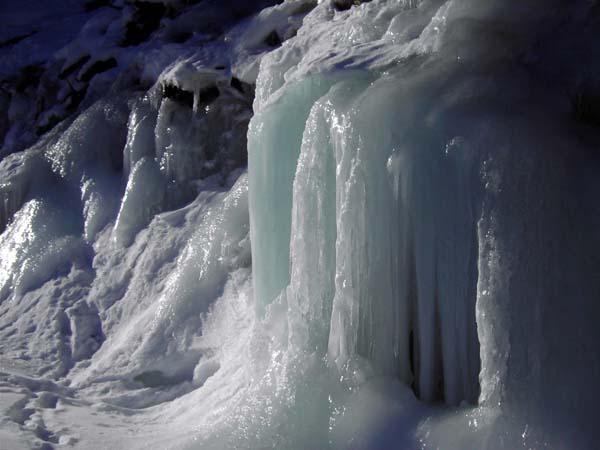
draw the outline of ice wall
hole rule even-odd
[[[290,313],[299,324],[303,345],[325,349],[341,371],[357,357],[370,361],[378,373],[397,376],[428,401],[443,399],[452,404],[465,399],[475,402],[478,395],[479,352],[475,318],[475,296],[477,280],[476,207],[472,201],[480,188],[466,139],[435,134],[417,128],[412,109],[428,107],[407,101],[407,95],[414,87],[404,74],[412,67],[409,61],[403,68],[383,76],[355,69],[343,74],[314,75],[284,86],[272,96],[276,99],[260,108],[252,123],[250,135],[250,180],[254,259],[259,262],[254,274],[256,301],[269,303],[289,282]],[[280,61],[265,58],[258,89],[280,76]],[[303,137],[280,124],[305,124]]]
[[[599,359],[590,352],[573,353],[573,348],[586,348],[599,337],[589,318],[598,316],[595,276],[598,209],[590,205],[587,212],[578,214],[576,205],[600,188],[588,175],[598,164],[588,120],[571,107],[568,91],[583,82],[577,73],[544,73],[545,58],[552,54],[565,66],[571,64],[567,49],[575,44],[591,64],[591,44],[564,40],[586,9],[583,4],[566,8],[555,3],[541,15],[534,5],[503,8],[495,2],[381,2],[371,2],[341,13],[323,7],[310,13],[296,39],[262,59],[249,138],[250,203],[255,295],[259,314],[283,300],[288,304],[288,345],[326,358],[342,377],[359,384],[373,376],[392,376],[411,386],[421,400],[457,404],[464,400],[503,411],[512,426],[539,425],[538,435],[557,445],[586,445],[598,389],[577,387],[576,378],[598,373]],[[566,424],[561,436],[553,435],[552,424]],[[560,26],[561,30],[549,38],[542,30]],[[512,430],[502,446],[519,441]],[[577,270],[565,273],[565,263]]]

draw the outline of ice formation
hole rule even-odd
[[[30,0],[18,8],[0,7],[9,27],[1,33],[0,154],[0,441],[10,449],[51,448],[287,449],[592,449],[597,439],[599,357],[600,237],[599,183],[600,63],[596,57],[600,11],[596,1],[396,0],[354,1],[116,1],[60,2],[55,8]]]

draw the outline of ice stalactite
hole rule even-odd
[[[253,224],[253,258],[259,261],[273,261],[272,270],[259,271],[254,277],[258,310],[263,311],[266,304],[271,302],[289,282],[289,247],[291,232],[291,209],[293,190],[292,186],[305,124],[313,102],[326,92],[331,82],[317,78],[304,81],[293,87],[281,101],[272,106],[268,112],[262,111],[251,120],[254,128],[249,131],[249,166],[255,175],[249,180],[250,189],[253,194],[250,198]],[[253,149],[262,149],[253,153]]]
[[[230,77],[218,70],[205,70],[198,73],[194,68],[175,66],[149,93],[133,102],[128,129],[127,141],[123,151],[123,172],[128,181],[115,226],[115,240],[121,244],[130,245],[136,234],[148,224],[155,215],[166,210],[172,210],[192,201],[198,190],[199,180],[214,176],[212,183],[225,184],[222,174],[231,172],[246,163],[244,142],[248,124],[253,91],[243,92],[231,85]],[[176,86],[174,79],[184,87]]]
[[[2,192],[0,190],[0,233],[3,232],[15,213],[20,209],[23,204],[27,189],[26,186],[18,185],[11,186],[3,186]]]

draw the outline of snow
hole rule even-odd
[[[2,448],[328,449],[441,448],[447,449],[594,448],[600,372],[598,317],[600,235],[597,80],[597,5],[593,2],[536,1],[506,4],[493,0],[372,0],[340,12],[328,1],[243,2],[207,0],[198,3],[170,1],[137,42],[127,30],[144,6],[120,0],[91,11],[78,2],[28,2],[0,9],[8,26],[0,35],[3,40],[40,28],[38,32],[0,48],[2,87],[0,185],[0,438]]]

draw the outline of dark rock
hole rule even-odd
[[[81,75],[80,80],[86,82],[88,82],[96,75],[111,69],[118,66],[116,59],[112,57],[106,60],[100,60],[96,61],[89,66],[85,72]]]

